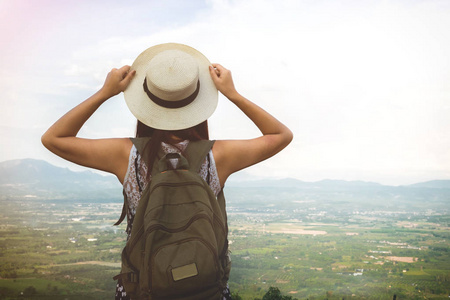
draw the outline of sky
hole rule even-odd
[[[99,89],[111,68],[129,64],[145,49],[160,43],[175,42],[189,45],[199,50],[212,61],[231,69],[237,90],[275,116],[294,132],[294,140],[287,148],[274,157],[246,170],[245,178],[294,178],[306,181],[329,179],[370,181],[391,185],[402,185],[437,179],[450,179],[450,18],[450,0],[385,0],[375,1],[353,0],[239,0],[150,1],[82,0],[0,0],[0,83],[1,97],[0,124],[1,144],[0,161],[27,158],[43,159],[55,165],[78,171],[85,169],[55,156],[41,145],[40,137],[58,118]],[[135,121],[121,94],[104,103],[79,132],[81,137],[93,138],[134,136]],[[259,136],[258,130],[239,110],[224,97],[220,95],[218,108],[209,121],[210,135],[213,139],[243,139]]]

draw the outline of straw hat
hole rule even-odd
[[[217,107],[218,97],[218,92],[210,76],[209,70],[210,62],[205,56],[195,49],[186,45],[174,43],[168,43],[150,47],[139,55],[131,66],[131,70],[136,70],[136,74],[127,88],[124,92],[125,100],[132,114],[143,123],[153,128],[167,130],[178,130],[192,127],[208,119]]]

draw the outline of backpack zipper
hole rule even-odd
[[[186,229],[196,221],[200,219],[205,219],[212,225],[213,225],[211,220],[206,216],[202,215],[196,215],[191,218],[190,218],[189,222],[182,226],[177,228],[172,229],[160,224],[155,224],[151,226],[145,230],[145,235],[152,231],[159,229],[170,233],[174,233],[182,231]]]
[[[177,186],[192,185],[196,185],[200,186],[204,188],[204,185],[196,181],[186,181],[184,182],[171,182],[173,183],[163,182],[159,183],[153,186],[152,187],[149,197],[150,197],[152,192],[157,188],[161,186]]]

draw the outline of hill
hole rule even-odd
[[[72,171],[67,168],[56,167],[42,160],[28,159],[22,159],[20,160],[13,160],[0,163],[0,188],[1,198],[24,197],[46,199],[96,199],[121,198],[121,185],[114,176],[103,176],[90,171],[76,172]]]
[[[307,182],[292,178],[276,179],[257,179],[253,180],[247,178],[251,178],[254,176],[248,175],[244,172],[240,172],[237,176],[233,175],[231,176],[229,181],[227,181],[227,185],[231,187],[271,187],[290,188],[294,187],[299,188],[322,189],[377,189],[390,188],[422,188],[445,189],[450,189],[450,180],[435,180],[408,185],[398,186],[383,185],[375,182],[360,181],[354,180],[356,181],[336,180],[326,179],[314,182]]]
[[[360,188],[365,188],[384,187],[381,184],[372,182],[356,181],[334,180],[327,179],[315,182],[308,182],[295,179],[291,178],[286,178],[282,179],[271,179],[249,180],[230,180],[228,183],[229,186],[236,187],[268,187],[287,188],[291,188],[320,189],[337,189]]]
[[[382,201],[421,201],[426,198],[430,201],[448,202],[450,195],[450,180],[436,180],[405,186],[388,186],[373,182],[336,180],[323,180],[315,182],[307,182],[291,178],[279,179],[265,179],[247,180],[253,176],[246,176],[245,172],[239,172],[237,176],[233,175],[227,183],[227,193],[243,195],[256,195],[271,194],[275,200],[278,193],[288,194],[288,198],[301,197],[322,199],[325,201],[342,199],[363,202],[376,198]],[[122,198],[121,185],[114,176],[104,176],[91,171],[75,172],[68,169],[54,166],[43,160],[26,159],[7,161],[0,163],[0,199],[19,197],[46,199],[90,199],[103,200],[112,199],[116,200]]]
[[[433,180],[431,181],[423,182],[410,185],[408,186],[415,188],[431,188],[446,189],[450,189],[450,180]]]

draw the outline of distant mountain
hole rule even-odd
[[[409,185],[409,187],[418,188],[433,188],[446,189],[450,189],[450,180],[433,180],[431,181],[430,181]]]
[[[276,179],[264,179],[258,178],[253,180],[247,178],[253,178],[250,175],[246,176],[244,171],[236,177],[231,176],[227,182],[227,186],[234,187],[276,187],[285,188],[289,187],[293,188],[318,189],[372,189],[395,188],[400,188],[396,186],[384,185],[374,182],[337,180],[325,179],[320,181],[312,182],[307,182],[292,178]],[[399,186],[402,188],[417,188],[450,189],[450,180],[434,180],[421,183]]]
[[[1,198],[20,197],[24,197],[48,199],[74,199],[85,198],[83,199],[121,198],[121,186],[117,179],[113,176],[103,176],[90,171],[79,172],[75,172],[68,169],[54,166],[42,160],[26,159],[0,162],[0,192]]]
[[[316,209],[334,209],[342,211],[349,210],[385,210],[388,214],[392,211],[432,210],[444,213],[448,212],[450,208],[450,180],[428,182],[404,186],[390,186],[372,182],[336,180],[323,180],[315,182],[306,182],[290,178],[274,180],[264,179],[248,180],[253,176],[245,176],[245,172],[238,177],[232,178],[227,182],[226,189],[228,207],[253,209],[257,207],[270,207],[275,206],[279,209],[285,209],[289,211],[293,209],[305,209],[309,207]]]
[[[117,200],[122,198],[122,186],[114,176],[103,176],[91,171],[75,172],[68,169],[54,166],[42,160],[28,159],[0,162],[0,200],[21,197],[44,199],[87,199],[105,200],[112,199]],[[253,176],[248,176],[244,171],[230,177],[226,184],[228,192],[242,194],[244,189],[253,193],[274,193],[287,192],[294,195],[296,190],[309,195],[331,195],[333,199],[341,198],[345,199],[356,198],[361,199],[366,198],[371,199],[375,196],[379,197],[401,199],[444,199],[446,202],[450,201],[450,180],[436,180],[404,186],[388,186],[373,182],[334,180],[323,180],[315,182],[307,182],[291,178],[279,179],[262,179],[248,180]]]
[[[277,179],[268,179],[246,180],[236,180],[233,178],[227,182],[227,186],[234,187],[269,187],[292,188],[317,189],[337,189],[360,188],[365,188],[384,187],[381,184],[372,182],[356,181],[334,180],[327,179],[315,182],[308,182],[295,179],[291,178]]]
[[[235,177],[230,177],[226,184],[227,186],[234,187],[307,187],[311,183],[291,178],[279,179],[264,179],[246,180],[239,177],[233,178]]]

